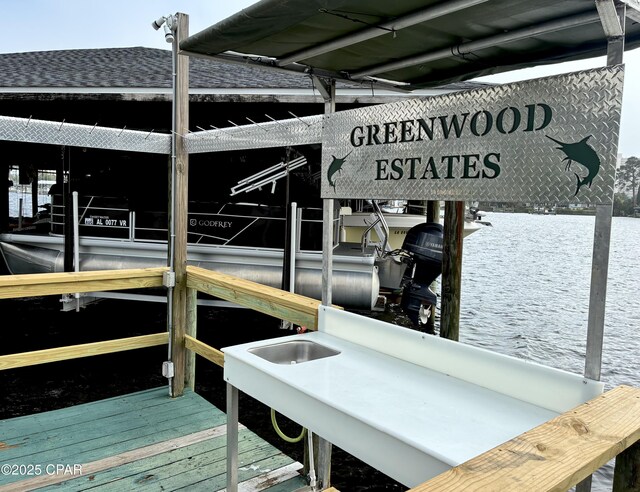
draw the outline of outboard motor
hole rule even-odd
[[[431,306],[437,304],[437,295],[430,289],[430,285],[442,272],[443,226],[438,223],[429,222],[416,225],[408,231],[401,247],[410,256],[413,267],[408,267],[403,280],[403,288],[401,306],[404,312],[415,325],[425,324],[429,316]]]

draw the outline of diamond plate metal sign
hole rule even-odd
[[[314,115],[305,117],[253,124],[213,130],[208,130],[192,133],[185,136],[185,148],[189,154],[264,148],[321,143],[322,137],[322,115]]]
[[[445,95],[422,100],[412,100],[340,112],[326,116],[323,130],[322,179],[321,196],[326,198],[450,200],[461,201],[472,200],[512,202],[611,203],[613,198],[623,85],[624,66],[614,66]]]
[[[73,146],[104,149],[151,153],[170,154],[171,144],[171,139],[169,135],[155,134],[148,132],[130,130],[68,123],[0,116],[0,140]]]

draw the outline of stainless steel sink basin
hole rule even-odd
[[[247,351],[270,362],[278,364],[286,364],[284,365],[296,364],[328,357],[336,355],[341,352],[309,340],[296,340],[294,341],[289,341],[253,348]]]

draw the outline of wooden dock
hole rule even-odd
[[[168,388],[164,387],[48,412],[0,421],[0,491],[55,490],[75,491],[88,489],[107,490],[163,490],[216,491],[226,487],[226,417],[223,412],[192,391],[186,390],[182,397],[172,399],[168,395]],[[239,474],[241,490],[294,491],[307,485],[299,471],[303,467],[244,427],[239,431]]]

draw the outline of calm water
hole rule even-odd
[[[19,211],[19,201],[21,197],[23,201],[22,206],[22,211],[23,217],[32,217],[32,196],[30,192],[21,192],[14,189],[9,190],[9,215],[12,217],[18,217]],[[51,202],[51,198],[48,194],[48,185],[40,189],[38,196],[38,204],[41,205]]]
[[[584,372],[588,307],[595,217],[582,216],[555,216],[491,213],[487,217],[494,227],[484,227],[464,241],[460,341],[580,374]],[[621,384],[640,386],[640,238],[640,219],[613,217],[605,325],[602,370],[602,379],[606,390]],[[593,491],[611,490],[612,463],[594,475]]]
[[[487,216],[493,227],[485,227],[468,238],[464,243],[460,339],[464,342],[581,374],[584,368],[594,225],[594,216],[554,216],[494,213]],[[640,295],[640,219],[613,217],[602,368],[602,379],[607,389],[620,384],[640,386],[640,314],[637,308]]]

